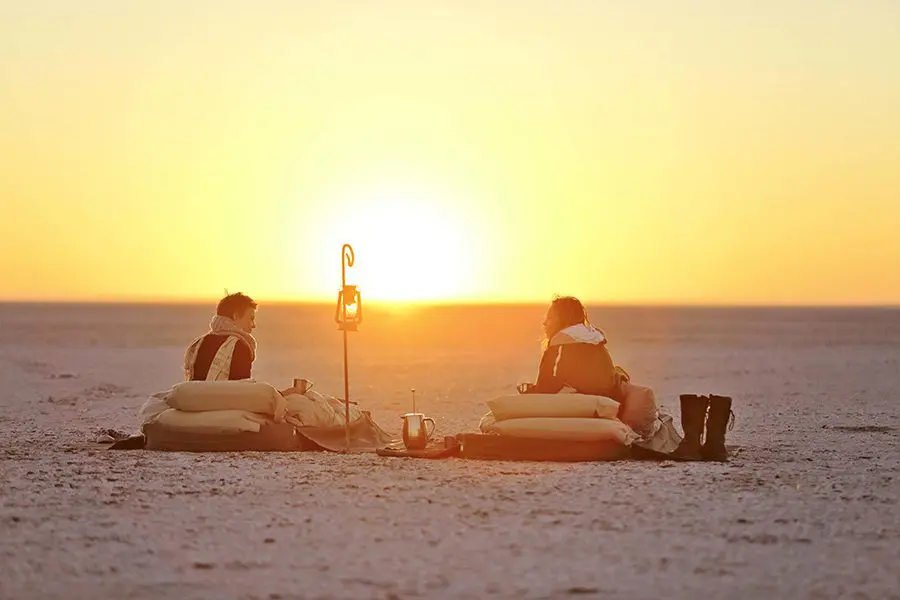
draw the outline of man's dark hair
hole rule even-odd
[[[252,308],[257,308],[257,303],[251,298],[241,293],[234,293],[226,296],[219,301],[217,308],[217,315],[233,318],[236,315],[243,315],[246,310]]]

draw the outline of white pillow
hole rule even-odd
[[[502,396],[486,403],[497,421],[520,418],[544,418],[549,417],[592,418],[615,419],[619,408],[619,403],[612,399],[601,396],[563,393],[565,394],[521,394]]]
[[[643,437],[648,437],[654,433],[654,429],[658,422],[659,413],[655,398],[655,392],[649,387],[636,385],[629,382],[624,384],[624,396],[621,420]]]
[[[286,408],[286,403],[284,398],[275,387],[267,383],[243,380],[236,381],[187,381],[175,385],[167,400],[168,406],[182,411],[193,412],[220,410],[240,410],[274,416],[276,422],[282,422]]]
[[[613,419],[581,418],[518,418],[501,421],[485,427],[485,433],[495,433],[503,436],[551,440],[598,442],[603,441],[615,441],[624,445],[629,445],[637,439],[637,435],[626,425],[620,421]]]
[[[187,433],[208,434],[227,434],[243,432],[259,432],[261,424],[267,423],[267,419],[261,415],[246,411],[238,410],[215,410],[199,412],[188,412],[175,409],[169,409],[157,415],[155,422],[169,429]]]

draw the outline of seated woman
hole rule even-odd
[[[699,460],[727,461],[727,451],[724,443],[726,426],[733,417],[730,397],[681,395],[682,422],[686,435],[683,439],[674,428],[671,417],[658,409],[651,389],[631,384],[627,372],[615,366],[607,349],[605,333],[591,324],[583,304],[575,297],[557,297],[551,303],[543,324],[545,334],[544,349],[536,384],[520,384],[519,393],[557,393],[567,387],[572,388],[578,393],[604,396],[620,402],[619,417],[643,438],[634,446],[644,452],[635,452],[637,457],[688,461]],[[705,427],[705,441],[701,447],[700,441]],[[628,394],[629,387],[638,394]]]
[[[616,368],[606,346],[607,339],[604,333],[591,324],[583,304],[575,296],[555,297],[549,307],[543,324],[545,336],[544,347],[536,383],[519,385],[520,393],[557,393],[567,386],[579,393],[609,397],[619,401],[620,373]]]

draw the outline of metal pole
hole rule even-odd
[[[347,331],[346,328],[343,332],[343,349],[344,371],[345,422],[345,440],[346,452],[350,452],[350,435],[349,408],[350,404],[349,391],[348,366],[348,342]]]
[[[348,341],[346,325],[346,303],[341,306],[343,337],[344,384],[345,414],[345,452],[349,453],[350,449],[350,435],[349,408],[350,404],[349,389],[348,360]],[[355,257],[352,247],[348,244],[343,244],[341,251],[341,279],[342,291],[346,286],[346,267],[353,265]]]

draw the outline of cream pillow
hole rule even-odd
[[[626,425],[620,421],[613,419],[581,418],[519,418],[501,421],[485,427],[485,432],[514,437],[550,440],[577,441],[589,442],[614,441],[624,445],[629,445],[637,439],[637,435]]]
[[[615,419],[619,408],[619,403],[612,399],[601,396],[563,393],[564,394],[521,394],[502,396],[486,403],[497,421],[521,418],[544,418],[549,417],[594,418]]]
[[[244,380],[236,381],[187,381],[175,385],[166,402],[172,408],[188,412],[194,412],[220,410],[240,410],[273,416],[277,422],[282,422],[286,408],[286,401],[275,387],[267,383]]]
[[[186,433],[209,434],[224,434],[246,432],[260,432],[260,425],[268,421],[265,416],[242,410],[214,410],[199,412],[188,412],[175,409],[168,409],[157,416],[154,422],[169,429]]]
[[[642,436],[651,436],[658,421],[659,413],[654,391],[650,387],[635,385],[627,381],[623,386],[624,397],[622,413],[620,417],[622,421]]]

